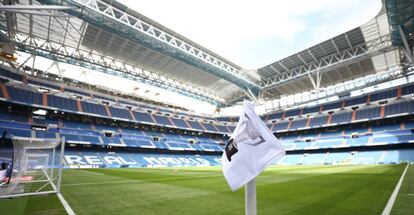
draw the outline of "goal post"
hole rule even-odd
[[[0,163],[2,163],[3,169],[7,166],[6,173],[0,181],[0,198],[9,198],[45,194],[60,193],[63,167],[64,165],[63,160],[65,144],[64,139],[49,139],[33,138],[19,137],[11,135],[7,139],[9,143],[5,144],[5,135],[3,135],[3,144],[0,145]]]

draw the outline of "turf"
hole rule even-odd
[[[68,170],[64,172],[64,178],[62,190],[63,195],[77,214],[141,214],[145,215],[166,214],[224,214],[228,215],[244,213],[244,189],[232,193],[226,183],[219,167],[187,167],[182,168],[124,169],[106,169]],[[258,214],[362,214],[367,215],[381,213],[403,170],[404,165],[383,165],[379,166],[314,166],[270,167],[257,178],[258,205]],[[38,197],[12,200],[0,201],[0,214],[10,214],[2,212],[17,211],[11,214],[59,214],[64,212],[54,196],[47,196],[42,200]],[[47,208],[47,203],[50,208],[50,213]]]
[[[392,215],[410,215],[414,214],[414,166],[409,166],[401,187],[399,192],[395,203],[393,208],[391,212]]]

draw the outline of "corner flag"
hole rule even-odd
[[[232,191],[234,191],[241,187],[253,179],[275,160],[279,159],[285,155],[285,151],[278,140],[255,112],[253,102],[245,101],[243,105],[243,112],[236,127],[225,148],[225,151],[222,156],[222,167],[224,175]]]

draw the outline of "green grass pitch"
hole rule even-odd
[[[102,214],[136,214],[149,215],[170,214],[191,215],[208,214],[221,215],[244,214],[244,188],[232,193],[223,177],[220,167],[183,167],[181,168],[123,169],[107,169],[65,170],[64,175],[62,193],[76,214],[83,215]],[[285,166],[270,167],[257,178],[258,214],[345,214],[360,215],[380,214],[389,198],[405,166],[401,165],[381,165],[377,166]],[[65,214],[64,210],[56,196],[50,195],[0,201],[0,214],[43,214],[47,215],[60,214]],[[393,210],[393,214],[411,214],[414,209],[414,165],[409,169]]]

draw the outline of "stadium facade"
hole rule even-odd
[[[224,145],[237,122],[237,117],[198,115],[181,107],[176,107],[108,90],[36,69],[34,65],[36,56],[53,60],[58,64],[63,63],[89,69],[170,90],[186,96],[222,107],[231,106],[246,98],[272,103],[273,109],[261,116],[267,125],[282,142],[288,155],[276,163],[281,165],[298,164],[383,164],[414,161],[414,86],[412,72],[414,4],[410,1],[396,0],[387,0],[378,15],[365,24],[328,40],[254,71],[248,71],[213,52],[115,1],[99,0],[68,0],[62,1],[44,0],[16,2],[9,0],[6,8],[1,11],[0,36],[2,55],[0,69],[0,132],[6,131],[15,136],[38,138],[64,137],[66,142],[65,161],[68,167],[123,167],[219,165]],[[284,99],[294,94],[306,98],[284,104]],[[27,59],[16,61],[16,53],[25,53],[30,55]],[[33,65],[27,64],[30,57]]]

